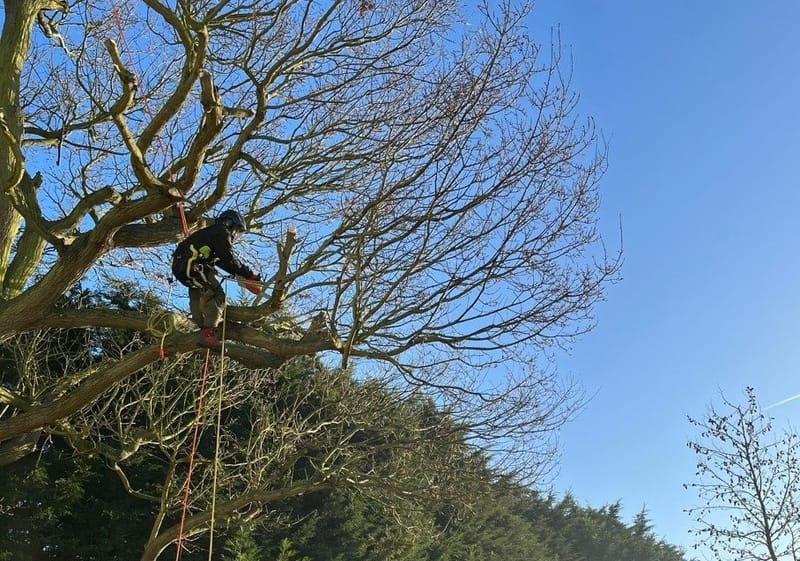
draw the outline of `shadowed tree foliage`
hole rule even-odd
[[[108,530],[126,538],[121,560],[141,551],[141,560],[155,560],[182,534],[190,554],[207,549],[213,499],[217,534],[233,535],[241,549],[247,545],[247,525],[254,522],[282,526],[314,513],[303,505],[312,495],[339,492],[339,504],[369,505],[363,520],[377,520],[377,529],[354,529],[358,511],[347,506],[348,518],[335,526],[339,547],[352,542],[351,556],[379,530],[384,544],[397,554],[429,542],[437,531],[434,519],[424,514],[445,501],[457,507],[475,502],[481,494],[464,484],[488,478],[481,449],[487,442],[485,435],[477,442],[472,430],[438,407],[424,392],[393,387],[378,377],[353,378],[347,371],[328,368],[312,357],[297,357],[278,370],[248,370],[227,359],[212,357],[206,381],[202,384],[203,358],[191,353],[168,358],[127,377],[125,383],[108,389],[97,400],[48,427],[49,442],[36,454],[22,457],[7,474],[5,500],[20,531],[5,536],[18,552],[27,547],[59,559],[71,551],[69,543],[96,542],[93,532],[105,516]],[[0,347],[0,387],[31,385],[31,395],[66,394],[75,383],[69,372],[77,361],[88,372],[111,357],[123,357],[148,345],[145,340],[123,329],[95,328],[83,330],[59,329],[29,332]],[[59,309],[141,311],[160,307],[158,301],[130,284],[118,284],[110,295],[75,288],[59,304]],[[542,416],[527,422],[547,439],[569,414],[574,403],[552,382],[540,377],[538,393]],[[108,491],[113,498],[84,518],[82,503],[95,487]],[[42,508],[41,499],[53,482],[72,491],[74,502],[60,501]],[[184,489],[195,427],[200,435],[188,502]],[[109,560],[119,545],[109,540],[96,555]],[[91,549],[80,554],[69,553],[70,558],[94,559]],[[202,416],[195,416],[200,398],[206,405]],[[179,521],[185,505],[186,519],[181,533]],[[96,526],[84,524],[98,518]]]
[[[212,558],[227,561],[274,559],[280,561],[454,561],[459,560],[540,561],[687,561],[680,550],[655,536],[644,511],[629,525],[620,520],[618,503],[599,508],[581,506],[568,496],[560,501],[513,486],[485,471],[485,481],[465,477],[461,483],[464,492],[479,492],[480,503],[467,507],[446,501],[404,512],[401,505],[373,501],[361,495],[335,491],[291,499],[260,518],[244,519],[226,529]],[[126,495],[99,462],[76,461],[73,455],[48,448],[37,466],[28,457],[0,476],[0,489],[6,497],[24,497],[18,506],[0,515],[5,533],[0,534],[0,544],[8,559],[59,559],[123,561],[140,548],[152,513],[146,502]],[[182,558],[190,561],[208,559],[202,542],[193,542]],[[95,540],[98,524],[109,539]],[[162,559],[174,559],[174,551],[164,552]],[[36,524],[13,523],[20,520],[36,520]],[[44,554],[40,548],[43,542],[51,545]]]
[[[698,436],[687,444],[697,457],[697,479],[684,486],[695,491],[702,504],[688,511],[698,522],[695,532],[700,538],[699,546],[706,548],[719,560],[731,557],[745,561],[778,561],[800,559],[800,440],[794,430],[775,431],[772,419],[761,410],[752,387],[745,389],[745,403],[738,404],[723,397],[723,409],[711,408],[703,418],[689,418],[689,422],[699,431]]]
[[[3,561],[54,560],[64,559],[93,560],[135,559],[141,550],[142,543],[152,524],[152,508],[128,494],[113,471],[109,470],[102,458],[75,457],[74,452],[56,438],[43,446],[40,454],[28,456],[4,469],[0,478],[0,557]],[[162,467],[139,464],[137,470],[141,479],[156,481],[161,477]]]
[[[218,467],[216,544],[212,559],[243,561],[262,559],[325,561],[363,560],[432,561],[499,559],[506,561],[566,560],[683,561],[677,549],[655,538],[643,511],[629,527],[619,519],[619,504],[597,509],[582,507],[568,497],[559,502],[520,486],[516,477],[497,472],[490,457],[472,442],[468,431],[421,393],[403,394],[371,378],[357,379],[309,358],[288,362],[279,376],[267,371],[251,372],[229,364],[223,385],[213,376],[204,394],[211,411],[221,398],[222,426],[220,454],[215,454],[214,414],[204,414],[188,513],[184,561],[207,559],[209,501],[215,456]],[[0,473],[0,549],[7,559],[72,559],[79,561],[173,558],[174,549],[163,549],[173,543],[182,500],[200,364],[193,355],[164,361],[159,369],[146,369],[99,401],[57,424],[39,452],[16,461]],[[44,388],[59,383],[64,367],[57,349],[71,340],[64,329],[31,335],[24,349],[3,347],[0,369],[4,377],[23,368],[40,368],[28,377]],[[138,310],[158,303],[125,285],[110,296],[74,289],[61,307],[116,305]],[[101,363],[103,354],[124,353],[141,342],[125,341],[126,330],[81,330],[92,337],[81,360]]]

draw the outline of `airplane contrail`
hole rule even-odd
[[[764,409],[765,411],[779,406],[790,402],[795,400],[800,399],[800,394],[796,394],[798,395],[795,395],[780,401],[771,405],[770,405]]]

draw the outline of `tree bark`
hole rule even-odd
[[[4,24],[0,38],[0,106],[12,136],[19,141],[23,124],[23,116],[19,100],[21,74],[30,45],[30,35],[38,13],[42,6],[41,2],[26,0],[5,0]],[[14,156],[6,140],[0,142],[0,183],[3,187],[0,191],[0,299],[6,299],[6,275],[12,246],[20,227],[21,217],[13,207],[6,191],[7,187],[6,182],[10,176],[14,163]]]
[[[41,430],[35,430],[28,433],[24,434],[0,444],[0,467],[11,464],[36,451],[38,441],[42,434]]]

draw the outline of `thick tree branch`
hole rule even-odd
[[[164,192],[180,200],[182,194],[163,182],[153,174],[145,160],[144,151],[133,135],[127,124],[124,114],[133,104],[137,86],[136,76],[123,64],[116,42],[108,38],[105,44],[123,88],[122,96],[108,109],[130,154],[131,167],[142,186],[148,191],[157,190]]]
[[[149,315],[137,312],[96,308],[84,308],[76,310],[60,310],[49,313],[28,329],[53,328],[69,328],[108,327],[147,333],[155,337],[168,336],[165,346],[170,353],[187,351],[182,346],[174,347],[169,336],[183,337],[182,331],[195,330],[194,324],[183,315],[167,311],[155,312]],[[227,312],[228,321],[224,327],[226,338],[238,342],[265,350],[277,357],[284,357],[283,361],[291,357],[315,354],[322,351],[339,349],[341,344],[326,324],[325,314],[320,314],[311,324],[305,335],[300,339],[290,339],[276,336],[236,322],[236,315],[232,309]],[[255,349],[240,350],[234,345],[230,345],[231,356],[252,357],[247,362],[253,362],[256,357],[266,357]],[[279,364],[260,364],[260,368],[274,367]]]
[[[274,276],[273,292],[266,304],[268,310],[279,310],[282,305],[289,287],[289,273],[288,268],[296,240],[296,230],[293,228],[289,228],[286,235],[285,243],[277,242],[278,269]]]
[[[82,219],[99,205],[109,203],[113,205],[120,204],[123,200],[122,196],[111,186],[106,186],[83,197],[67,216],[52,223],[53,229],[58,232],[65,232],[76,228]]]
[[[37,199],[37,194],[42,180],[39,174],[32,178],[24,171],[23,177],[17,186],[11,189],[8,193],[10,199],[19,213],[23,216],[26,222],[25,232],[34,236],[32,243],[26,245],[26,251],[18,250],[15,259],[30,259],[37,262],[41,256],[41,250],[35,251],[30,248],[41,245],[37,238],[44,240],[60,251],[65,247],[65,240],[59,233],[57,229],[45,219]]]
[[[183,162],[184,171],[179,182],[180,188],[183,192],[187,191],[195,184],[211,143],[215,139],[222,127],[223,109],[211,76],[208,72],[200,72],[199,79],[201,88],[200,99],[203,109],[203,116],[198,131],[194,136],[187,155]]]
[[[120,228],[114,236],[114,246],[122,248],[133,248],[158,247],[167,244],[177,244],[183,237],[182,223],[179,217],[165,214],[165,218],[160,221],[142,224],[129,224]],[[195,227],[195,223],[189,223],[189,228],[191,232]]]
[[[42,436],[42,430],[35,430],[0,443],[0,468],[13,463],[33,453],[37,450],[38,441]]]
[[[4,404],[22,411],[27,410],[32,406],[30,402],[8,388],[0,385],[0,404]]]
[[[11,168],[8,177],[2,178],[2,192],[8,193],[17,187],[23,178],[24,170],[24,160],[19,143],[17,138],[11,130],[4,111],[0,110],[0,132],[11,153]]]

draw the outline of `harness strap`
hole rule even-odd
[[[204,288],[210,284],[206,275],[204,264],[199,261],[209,259],[212,250],[206,245],[196,248],[193,244],[189,244],[190,255],[186,263],[185,274],[186,278],[192,282],[197,288]],[[200,281],[196,278],[195,274],[199,275]]]

